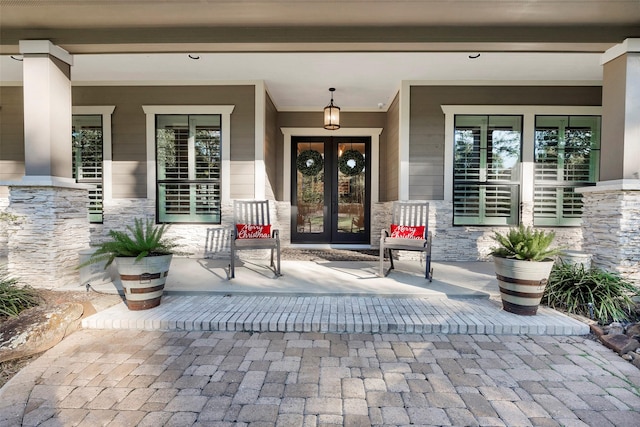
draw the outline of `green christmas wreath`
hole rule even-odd
[[[355,176],[361,173],[365,166],[365,159],[362,153],[356,150],[350,149],[345,151],[339,159],[339,169],[344,175],[351,176]]]
[[[322,170],[324,165],[323,160],[321,153],[316,150],[309,149],[304,151],[299,154],[296,160],[296,164],[297,168],[303,175],[310,176],[314,176],[318,174]]]

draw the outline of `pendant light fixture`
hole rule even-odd
[[[340,108],[333,104],[333,93],[335,90],[335,88],[329,88],[331,95],[331,100],[329,105],[324,108],[324,128],[328,130],[336,130],[340,128]]]

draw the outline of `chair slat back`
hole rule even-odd
[[[418,226],[425,225],[425,231],[428,227],[428,218],[429,204],[425,202],[393,202],[392,224],[408,226]]]
[[[234,203],[234,224],[268,225],[271,224],[269,213],[269,204],[267,200],[253,201],[255,200],[248,201],[236,200]]]

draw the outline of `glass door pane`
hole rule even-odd
[[[324,213],[325,209],[325,141],[306,141],[296,143],[295,153],[296,157],[296,199],[297,203],[296,224],[296,232],[307,234],[322,234],[326,232],[327,226]]]
[[[365,227],[366,176],[366,152],[364,143],[339,143],[337,149],[338,160],[337,185],[337,217],[336,232],[339,234],[350,233],[365,233]]]

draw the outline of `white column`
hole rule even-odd
[[[602,154],[600,172],[602,181],[607,181],[623,179],[640,179],[640,128],[638,124],[640,120],[640,38],[626,40],[622,43],[610,49],[602,56],[603,72],[603,106],[602,129]]]
[[[72,182],[72,153],[71,134],[72,108],[70,70],[73,60],[69,53],[46,40],[20,40],[20,51],[23,56],[24,125],[25,133],[25,170],[26,180],[63,181]]]

